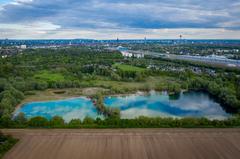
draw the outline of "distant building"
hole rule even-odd
[[[142,53],[133,53],[133,56],[137,58],[144,58],[144,54]]]
[[[143,53],[139,53],[126,51],[121,51],[122,55],[125,57],[131,57],[140,58],[144,58],[144,54]]]
[[[9,56],[7,55],[4,55],[0,57],[4,58],[7,58]]]
[[[128,48],[120,46],[119,47],[118,45],[117,50],[121,52],[122,56],[127,57],[143,58],[144,58],[144,54],[139,52],[136,52],[128,51]]]
[[[26,49],[28,47],[25,45],[20,45],[21,50],[22,49]]]
[[[121,51],[122,55],[122,56],[127,57],[133,57],[133,54],[128,52],[129,51]]]
[[[128,48],[120,46],[119,45],[116,49],[121,52],[122,51],[128,51]]]
[[[233,49],[234,54],[235,53],[238,53],[239,51],[239,49]]]

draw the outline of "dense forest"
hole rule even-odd
[[[45,90],[49,88],[72,88],[97,87],[101,87],[109,89],[111,94],[118,93],[134,92],[138,90],[147,91],[153,89],[160,91],[168,91],[174,93],[178,93],[182,90],[206,91],[222,104],[227,112],[238,114],[240,111],[240,77],[239,70],[216,68],[212,66],[187,62],[166,60],[147,57],[142,59],[132,58],[124,58],[118,51],[111,51],[96,47],[71,47],[73,48],[49,49],[28,49],[20,54],[14,55],[0,60],[0,107],[1,125],[9,126],[10,125],[16,127],[16,121],[12,121],[12,114],[18,104],[28,95],[33,95],[35,90]],[[101,100],[103,95],[97,94],[94,98],[98,101],[99,111],[104,113],[109,118],[117,116],[119,110],[106,110],[102,104]],[[125,123],[132,123],[136,128],[141,120],[129,120],[119,119],[117,124],[120,127],[127,127]],[[161,118],[151,119],[147,118],[148,122],[156,122],[152,127],[162,126],[165,124],[156,124],[166,120]],[[24,115],[21,119],[26,125],[33,126],[36,124],[33,119],[25,122]],[[185,122],[186,119],[176,120],[171,119],[174,126],[179,127],[178,123]],[[237,122],[229,120],[220,124],[234,126]],[[87,119],[86,120],[96,124],[100,120]],[[110,122],[112,122],[107,120],[100,122],[103,126]],[[45,119],[40,119],[45,121],[49,127],[51,122]],[[206,121],[214,126],[214,121]],[[119,82],[126,82],[121,85],[115,85]],[[134,87],[136,83],[144,85]],[[156,80],[149,82],[150,77]],[[199,122],[203,119],[193,119]],[[132,86],[123,86],[127,84]]]

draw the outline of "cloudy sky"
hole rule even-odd
[[[185,38],[200,39],[240,39],[240,0],[152,0],[0,0],[0,38],[33,39],[64,38],[82,38],[105,39],[115,39],[118,37],[121,39],[141,39],[145,37],[149,38],[160,39],[178,38],[181,33]]]

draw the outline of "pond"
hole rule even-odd
[[[59,100],[42,102],[33,102],[25,104],[15,112],[16,116],[19,112],[23,112],[26,116],[28,118],[39,116],[46,117],[44,118],[50,119],[54,116],[61,116],[67,122],[68,122],[72,119],[83,119],[87,116],[94,118],[99,117],[100,117],[97,112],[97,110],[90,99],[84,97],[81,97],[77,98],[71,98],[63,100]]]
[[[142,93],[138,93],[133,95],[121,96],[112,96],[104,98],[104,104],[108,107],[118,107],[121,111],[121,118],[131,119],[139,116],[158,117],[205,117],[211,119],[217,119],[221,120],[229,117],[231,115],[224,111],[220,104],[214,101],[208,94],[201,92],[194,92],[182,93],[178,96],[170,96],[164,92],[158,92],[152,91],[146,94]],[[72,98],[61,100],[38,102],[32,102],[24,104],[22,107],[16,110],[14,115],[16,115],[20,112],[23,112],[27,118],[38,116],[42,116],[50,120],[53,116],[61,116],[67,123],[72,119],[79,119],[83,120],[87,116],[94,118],[98,117],[103,118],[103,116],[99,115],[98,112],[91,99],[83,97],[78,98]]]
[[[220,120],[228,118],[231,115],[224,111],[220,104],[216,102],[207,94],[203,92],[193,92],[181,93],[177,98],[173,96],[169,96],[166,92],[158,92],[152,91],[148,94],[140,94],[124,96],[118,96],[106,97],[104,100],[105,105],[108,107],[116,107],[120,109],[121,113],[121,118],[131,119],[139,116],[158,117],[158,116],[165,117],[205,117],[209,119],[218,119]]]

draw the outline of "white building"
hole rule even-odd
[[[21,50],[22,49],[26,49],[28,47],[25,45],[20,45]]]
[[[133,54],[128,52],[129,51],[121,51],[122,56],[127,57],[133,57]]]
[[[144,58],[144,54],[142,53],[134,53],[133,56],[137,58]]]
[[[144,54],[142,53],[134,53],[126,51],[121,51],[122,56],[127,57],[131,57],[140,58],[144,58]]]
[[[9,57],[7,56],[9,55],[3,55],[0,57],[5,58]]]
[[[127,57],[143,58],[144,58],[144,54],[140,52],[138,52],[128,51],[128,48],[122,47],[123,46],[118,46],[116,49],[121,52],[122,56]]]

